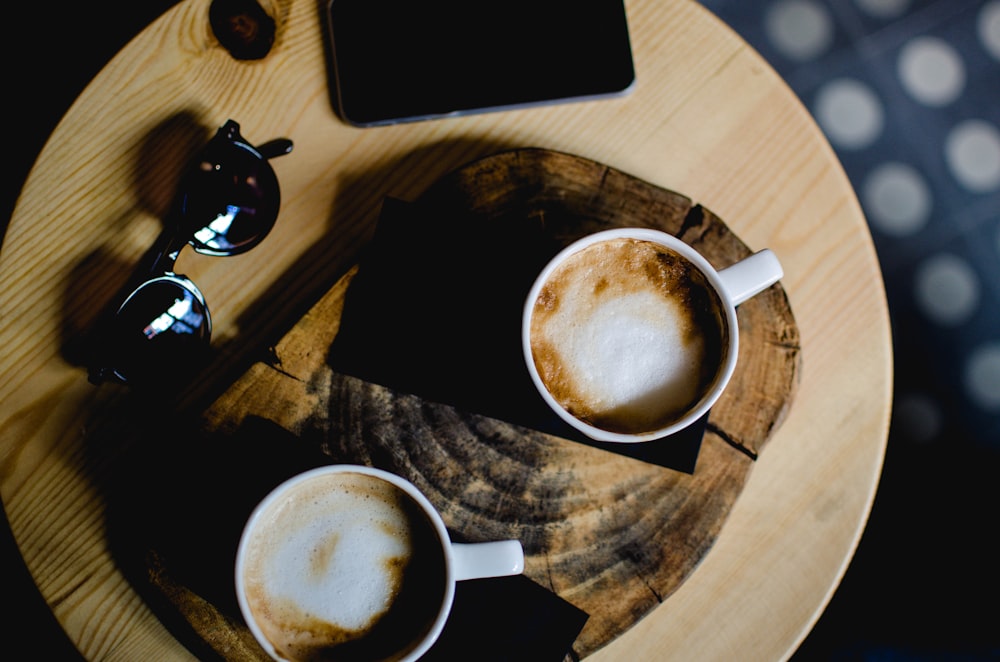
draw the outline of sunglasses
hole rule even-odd
[[[291,152],[293,144],[289,139],[276,139],[255,147],[242,138],[239,125],[230,119],[218,130],[184,176],[166,227],[125,289],[120,303],[101,326],[89,377],[93,384],[111,381],[137,386],[172,385],[192,375],[208,355],[212,324],[205,298],[193,281],[172,271],[183,246],[190,245],[197,253],[215,256],[231,256],[246,252],[260,243],[275,225],[280,205],[280,192],[277,178],[268,160]]]

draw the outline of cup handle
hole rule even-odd
[[[736,306],[771,286],[783,277],[783,270],[775,254],[769,249],[764,249],[718,272],[723,283],[732,305]]]
[[[452,543],[455,580],[463,580],[505,576],[521,574],[524,569],[524,556],[521,543],[517,540],[476,543]]]

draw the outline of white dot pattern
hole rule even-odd
[[[904,47],[899,56],[899,76],[905,89],[919,102],[932,106],[946,105],[956,100],[962,92],[965,84],[965,73],[964,64],[955,50],[944,40],[933,37],[920,37],[912,41]]]
[[[943,254],[932,257],[918,267],[915,277],[915,296],[920,307],[927,316],[939,324],[948,325],[960,324],[968,320],[975,311],[979,303],[980,288],[975,274],[964,259],[951,255]]]
[[[1000,0],[702,0],[707,7],[732,26],[777,69],[809,109],[839,157],[865,211],[878,252],[893,323],[896,402],[891,434],[913,444],[975,444],[1000,451],[1000,410],[996,403],[996,347],[1000,345]]]
[[[905,236],[917,233],[927,224],[932,210],[932,196],[930,190],[919,171],[907,164],[895,162],[888,162],[879,166],[865,179],[862,192],[869,219],[878,229],[887,234],[897,236]]]
[[[771,7],[765,18],[765,28],[772,42],[788,57],[798,60],[806,60],[814,58],[827,50],[832,42],[833,31],[831,19],[825,7],[813,0],[782,0]]]
[[[852,79],[839,79],[829,83],[820,90],[816,101],[815,114],[819,123],[834,144],[845,149],[858,149],[870,146],[878,137],[882,130],[884,121],[882,105],[876,95],[865,83]]]
[[[984,409],[1000,413],[1000,343],[994,343],[987,346],[978,348],[970,355],[966,369],[965,377],[966,387],[971,398],[979,404]]]
[[[983,46],[995,59],[1000,60],[1000,0],[995,0],[986,4],[981,11],[978,20],[977,28],[978,36]]]
[[[954,128],[947,137],[945,148],[947,163],[956,179],[966,188],[973,192],[985,192],[1000,188],[1000,132],[991,124],[978,120],[967,120]]]

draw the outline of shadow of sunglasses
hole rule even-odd
[[[192,375],[206,357],[209,347],[212,323],[204,296],[192,280],[172,271],[181,250],[189,244],[197,253],[215,256],[232,256],[248,251],[260,243],[275,225],[280,205],[279,183],[268,160],[291,152],[293,145],[289,139],[276,139],[254,147],[240,135],[240,126],[229,119],[206,145],[183,178],[167,227],[143,260],[120,303],[101,326],[100,339],[88,376],[93,384],[111,381],[142,387],[177,383]]]

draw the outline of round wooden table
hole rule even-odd
[[[0,254],[0,449],[0,491],[13,534],[36,584],[71,640],[89,659],[186,659],[192,657],[117,565],[107,536],[107,483],[116,472],[116,458],[133,444],[136,421],[155,412],[169,425],[171,408],[198,408],[223,391],[253,356],[274,342],[347,270],[371,236],[383,197],[414,198],[439,177],[474,159],[511,148],[536,147],[580,155],[688,197],[714,211],[750,248],[773,248],[785,268],[783,282],[801,335],[802,375],[792,407],[764,450],[710,552],[670,599],[589,659],[781,659],[790,656],[819,616],[843,575],[867,520],[884,457],[891,403],[892,349],[888,314],[878,262],[864,217],[835,155],[798,99],[755,52],[697,3],[680,0],[626,0],[638,82],[628,97],[372,129],[347,127],[332,111],[320,4],[298,0],[275,0],[279,27],[275,47],[263,61],[235,61],[214,39],[207,20],[209,0],[185,0],[154,22],[116,56],[89,85],[54,131],[25,183]],[[79,339],[156,236],[176,183],[177,166],[229,117],[237,120],[251,143],[284,135],[296,143],[293,154],[274,161],[283,196],[280,222],[263,245],[244,256],[216,260],[183,252],[176,269],[192,278],[210,299],[217,351],[208,378],[166,405],[137,407],[127,388],[90,385],[80,361]]]

